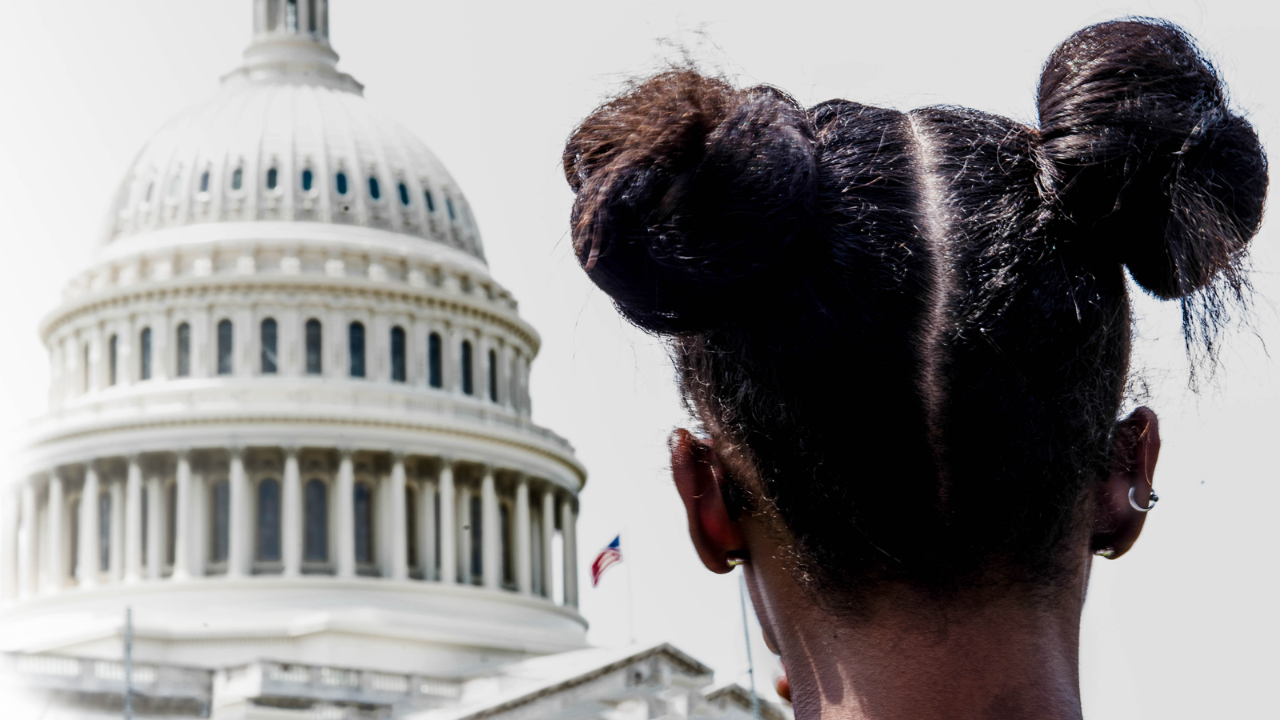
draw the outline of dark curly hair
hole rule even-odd
[[[650,77],[594,111],[570,137],[563,156],[566,176],[576,195],[571,221],[574,249],[588,275],[639,328],[670,338],[685,400],[705,426],[734,447],[754,506],[772,508],[796,550],[797,567],[812,583],[839,591],[896,581],[931,591],[990,583],[1040,583],[1062,572],[1063,543],[1081,524],[1083,500],[1108,471],[1109,449],[1129,374],[1131,319],[1124,267],[1138,285],[1161,298],[1182,300],[1188,342],[1210,338],[1224,302],[1244,296],[1242,258],[1260,223],[1268,180],[1265,154],[1251,125],[1229,109],[1222,81],[1188,35],[1172,24],[1141,19],[1098,24],[1078,32],[1053,53],[1040,75],[1038,128],[969,109],[933,106],[905,113],[837,99],[806,109],[774,87],[739,88],[684,67]]]

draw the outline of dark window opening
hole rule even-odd
[[[391,348],[391,380],[398,382],[406,382],[406,363],[405,332],[400,326],[392,327],[390,340]]]
[[[362,482],[355,484],[354,493],[355,536],[354,541],[356,562],[360,564],[370,564],[374,562],[373,551],[373,508],[372,491],[368,484]]]
[[[280,534],[281,520],[280,483],[274,479],[265,479],[258,485],[258,559],[264,561],[279,561],[281,557],[281,539]]]
[[[470,530],[471,542],[471,584],[479,585],[483,584],[483,554],[482,499],[473,494],[470,499],[469,512],[471,524]]]
[[[336,176],[336,186],[337,192],[341,195],[346,195],[348,191],[348,182],[346,174],[343,172],[338,172]]]
[[[419,566],[418,541],[418,511],[416,499],[417,494],[414,487],[406,485],[405,490],[405,511],[406,551],[407,565],[412,568]]]
[[[434,388],[441,388],[443,384],[442,351],[442,341],[439,334],[434,332],[430,334],[428,341],[428,371],[429,385]]]
[[[410,196],[408,187],[405,183],[401,182],[398,186],[399,198],[403,206],[410,206]]]
[[[311,562],[324,562],[328,560],[328,544],[327,491],[324,481],[312,478],[306,485],[304,506],[305,518],[304,547],[304,560]]]
[[[375,176],[368,179],[368,184],[370,196],[375,200],[379,200],[381,196],[380,189],[380,185],[378,180]]]
[[[322,370],[322,330],[321,323],[315,319],[309,319],[305,326],[306,362],[306,373],[311,374],[320,374]]]
[[[152,352],[151,343],[151,328],[145,328],[141,331],[139,340],[140,352],[140,358],[139,375],[141,380],[146,380],[150,379],[152,375],[151,356]]]
[[[456,221],[456,213],[454,205],[450,197],[446,196],[446,206],[449,218],[451,222]]]
[[[428,212],[432,213],[436,212],[434,200],[432,193],[428,190],[424,190],[424,199]]]
[[[213,489],[213,526],[211,554],[211,560],[216,563],[225,562],[229,555],[229,520],[230,504],[229,483],[226,479],[215,483]]]
[[[232,190],[241,190],[243,185],[243,169],[238,168],[233,171],[231,184]]]
[[[191,374],[190,361],[190,348],[191,342],[190,331],[190,327],[188,323],[181,323],[177,330],[177,376],[182,377],[187,377]]]
[[[313,186],[314,178],[313,172],[309,169],[304,169],[301,176],[301,187],[304,192],[310,192]]]
[[[261,365],[263,374],[273,374],[278,371],[277,354],[278,327],[276,320],[267,317],[261,324]]]
[[[230,320],[224,319],[217,324],[217,373],[221,375],[231,374],[233,357],[233,326]]]
[[[350,360],[349,373],[351,377],[365,377],[365,348],[364,325],[359,322],[352,322],[349,327],[349,352]]]
[[[266,186],[268,190],[276,190],[278,183],[278,172],[277,168],[273,167],[267,171],[266,178]]]
[[[498,402],[497,363],[497,358],[495,350],[488,350],[488,381],[489,397],[492,402]]]
[[[109,492],[100,492],[98,499],[99,523],[99,555],[98,562],[100,571],[108,571],[110,566],[111,542],[112,530],[111,526],[112,512],[111,496]]]
[[[199,193],[207,193],[209,188],[210,178],[210,172],[207,170],[202,173],[199,184]]]
[[[469,395],[474,394],[474,390],[472,360],[472,346],[469,340],[463,340],[461,347],[461,372],[462,390],[464,394]]]
[[[514,531],[509,506],[502,503],[499,508],[500,516],[501,542],[502,542],[501,553],[502,564],[501,575],[503,585],[512,588],[516,585],[513,557],[513,547]]]
[[[108,384],[113,385],[117,384],[118,374],[118,335],[110,335],[108,343]]]

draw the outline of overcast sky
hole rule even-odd
[[[958,2],[530,2],[506,4],[396,0],[332,0],[332,41],[344,68],[367,86],[366,97],[422,136],[453,173],[475,209],[494,276],[513,291],[544,343],[532,377],[535,420],[570,439],[590,472],[579,523],[582,606],[594,644],[615,645],[628,642],[628,576],[634,580],[635,633],[639,642],[669,641],[718,670],[718,681],[746,680],[737,575],[713,576],[700,567],[684,529],[683,512],[669,480],[664,440],[684,420],[662,346],[625,325],[575,265],[565,236],[571,196],[558,165],[563,141],[576,122],[624,80],[687,52],[742,82],[778,84],[808,105],[835,97],[905,109],[928,104],[960,104],[1031,122],[1038,68],[1056,44],[1084,25],[1128,14],[1161,16],[1184,24],[1219,64],[1238,103],[1267,142],[1280,136],[1280,87],[1275,56],[1280,10],[1263,2]],[[1188,393],[1176,306],[1139,298],[1139,355],[1165,441],[1156,481],[1162,500],[1131,555],[1096,567],[1085,614],[1082,666],[1085,710],[1089,720],[1274,716],[1280,617],[1276,611],[1278,472],[1275,466],[1277,369],[1263,347],[1280,348],[1280,262],[1273,222],[1254,242],[1258,302],[1250,330],[1230,335],[1222,372],[1197,395]],[[90,258],[109,199],[131,158],[163,121],[212,93],[220,76],[235,66],[251,32],[250,0],[64,0],[7,3],[0,31],[0,240],[0,303],[8,324],[0,366],[0,427],[13,427],[42,412],[49,371],[35,324],[58,303],[63,282]],[[594,553],[625,528],[627,558],[593,591],[584,576]],[[766,693],[774,666],[757,640],[758,686]]]

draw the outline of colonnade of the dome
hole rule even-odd
[[[306,575],[468,584],[555,599],[554,577],[563,577],[559,601],[576,608],[576,497],[555,483],[501,467],[472,461],[356,448],[249,447],[197,448],[94,458],[50,468],[10,488],[0,523],[0,597],[19,600],[116,584]]]

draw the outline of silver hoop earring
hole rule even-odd
[[[1136,487],[1131,487],[1128,496],[1129,503],[1134,510],[1142,513],[1146,513],[1153,509],[1159,500],[1158,496],[1153,490],[1150,494],[1150,498],[1147,507],[1143,507],[1138,504],[1135,499],[1135,493]]]

